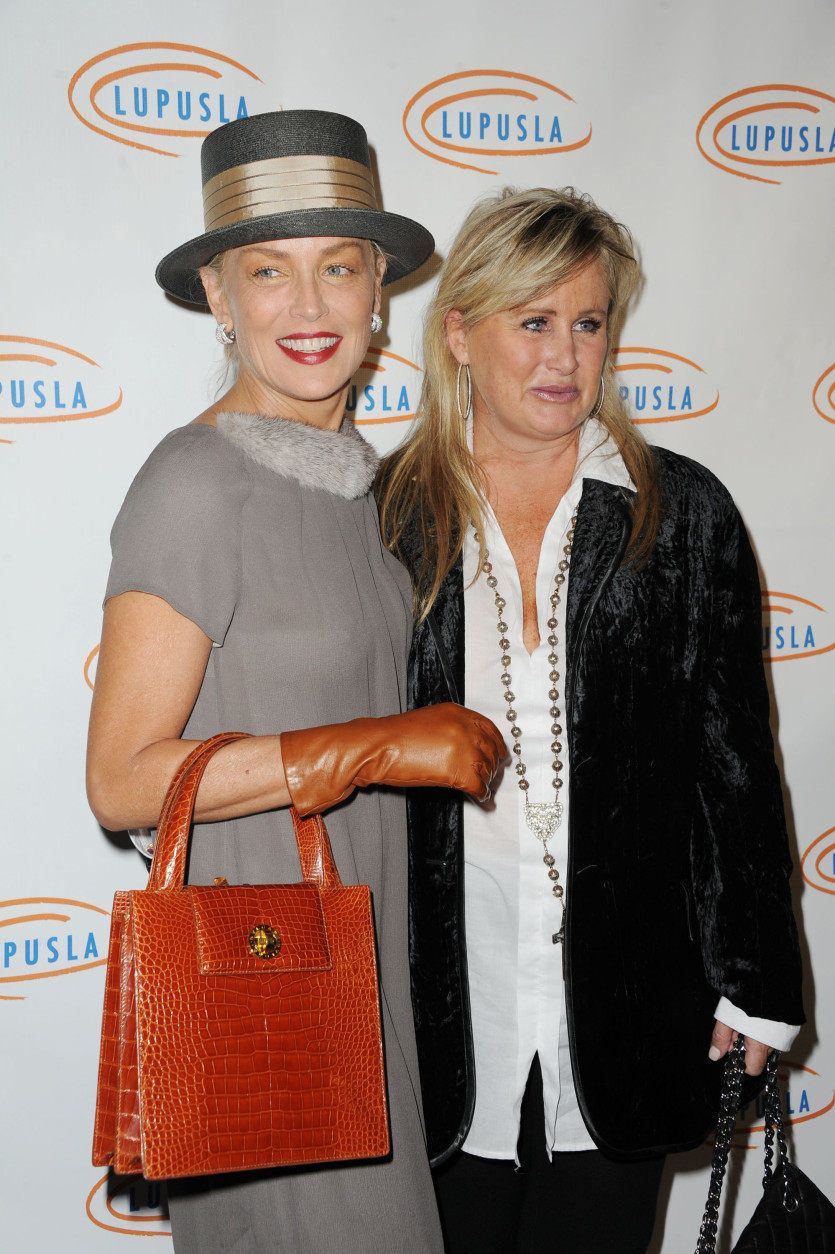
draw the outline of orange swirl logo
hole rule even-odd
[[[835,162],[835,97],[822,92],[795,85],[767,84],[744,89],[722,98],[707,111],[699,122],[696,134],[697,145],[707,161],[725,171],[750,180],[779,185],[782,180],[756,173],[756,169],[781,172],[792,167],[821,165]]]
[[[816,384],[813,391],[813,405],[818,414],[829,422],[835,424],[835,363],[824,372]]]
[[[702,368],[688,358],[668,351],[644,347],[620,347],[613,352],[621,397],[626,403],[636,424],[678,421],[702,416],[714,410],[719,403],[719,393]]]
[[[403,125],[407,138],[420,152],[446,164],[491,175],[497,174],[496,158],[560,154],[588,145],[593,130],[573,98],[556,86],[538,78],[502,70],[470,70],[449,75],[424,86],[411,99],[404,110]]]
[[[0,901],[0,984],[12,984],[65,975],[106,964],[109,928],[109,912],[96,906],[71,899],[39,897]]]
[[[84,679],[88,687],[94,691],[98,656],[100,649],[100,644],[97,644],[86,658],[83,670]]]
[[[121,45],[89,59],[74,74],[67,89],[70,106],[78,119],[91,130],[117,142],[160,155],[181,156],[193,138],[202,138],[220,125],[252,113],[247,95],[260,80],[249,68],[222,54],[186,44],[159,42]]]
[[[20,336],[0,335],[0,424],[22,424],[56,422],[98,417],[115,411],[122,404],[122,389],[108,381],[100,365],[82,353],[50,341]]]
[[[768,663],[786,660],[795,660],[819,655],[835,649],[832,626],[824,609],[812,601],[791,594],[774,591],[765,591],[761,593],[763,621],[762,628],[763,661]]]
[[[835,827],[829,829],[816,838],[803,854],[801,861],[801,871],[804,881],[816,890],[835,896]]]
[[[828,1114],[835,1106],[835,1093],[818,1073],[810,1068],[782,1057],[779,1062],[778,1075],[781,1090],[784,1123],[798,1125]],[[756,1100],[741,1108],[738,1114],[732,1144],[737,1148],[754,1148],[762,1139],[751,1140],[753,1136],[764,1132],[764,1115],[763,1098],[761,1094]]]
[[[349,389],[346,405],[347,412],[353,414],[355,425],[376,425],[406,422],[414,418],[422,381],[422,370],[408,359],[383,349],[369,348],[366,357]]]
[[[97,1226],[107,1231],[126,1235],[146,1237],[171,1237],[165,1184],[147,1181],[140,1177],[121,1179],[105,1173],[92,1188],[86,1200],[86,1212],[89,1219]]]

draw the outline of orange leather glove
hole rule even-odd
[[[399,787],[437,786],[458,789],[479,800],[486,800],[499,763],[507,754],[503,738],[490,720],[456,704],[444,703],[397,715],[378,718],[360,718],[348,722],[281,733],[280,743],[287,786],[294,805],[303,816],[327,809],[350,795],[358,785],[383,784]]]

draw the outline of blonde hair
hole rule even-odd
[[[459,366],[447,342],[445,320],[452,309],[460,312],[465,327],[471,328],[488,316],[534,301],[596,261],[601,265],[610,291],[607,337],[609,351],[616,340],[639,276],[630,233],[588,197],[568,188],[560,190],[541,188],[520,192],[508,188],[478,204],[465,221],[450,250],[424,326],[424,378],[417,420],[407,441],[384,462],[379,479],[380,515],[384,539],[395,554],[408,521],[415,514],[422,532],[423,557],[416,581],[416,600],[422,618],[429,612],[443,581],[460,554],[467,525],[471,524],[483,535],[484,482],[478,467],[466,445],[457,394]],[[632,533],[626,557],[640,565],[648,558],[656,539],[659,516],[658,490],[651,450],[631,422],[618,392],[610,350],[603,371],[605,395],[597,416],[616,443],[637,490],[632,507]]]

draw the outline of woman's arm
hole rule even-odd
[[[169,781],[196,742],[179,739],[198,695],[213,644],[202,630],[159,597],[130,590],[107,601],[88,738],[87,789],[91,808],[103,826],[112,830],[155,826]],[[198,792],[195,816],[199,822],[216,821],[289,805],[278,734],[247,739],[221,749],[211,760]]]
[[[752,1018],[791,1024],[802,1024],[800,957],[789,886],[791,868],[780,781],[775,764],[769,721],[769,702],[762,661],[759,581],[755,560],[737,510],[726,505],[714,525],[709,552],[711,611],[710,634],[705,669],[706,699],[691,850],[694,895],[699,918],[706,974],[717,994]]]
[[[227,819],[289,805],[292,799],[304,815],[327,809],[349,796],[355,787],[385,784],[397,787],[429,786],[454,788],[485,801],[500,760],[507,754],[501,735],[490,721],[456,704],[443,704],[422,710],[286,732],[283,762],[281,734],[252,737],[222,748],[212,759],[198,790],[195,817],[202,822]],[[202,630],[159,597],[131,590],[107,601],[88,743],[88,798],[101,825],[114,829],[155,826],[168,783],[195,743],[179,739],[197,698],[213,644]]]

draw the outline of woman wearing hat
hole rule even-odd
[[[238,369],[229,391],[193,422],[168,434],[141,469],[117,518],[89,740],[88,791],[96,817],[109,829],[153,827],[170,777],[196,742],[225,729],[254,734],[216,754],[199,789],[189,882],[280,883],[300,878],[288,804],[307,814],[327,809],[330,837],[343,883],[370,883],[375,907],[392,1143],[391,1158],[362,1164],[171,1182],[170,1201],[175,1249],[184,1252],[433,1251],[441,1248],[421,1121],[406,949],[405,784],[441,785],[485,797],[504,746],[492,723],[454,705],[402,714],[411,611],[409,578],[381,544],[370,488],[377,464],[371,449],[343,416],[346,390],[379,323],[380,286],[419,267],[434,245],[419,224],[376,209],[364,130],[350,118],[303,110],[255,116],[214,131],[202,146],[206,232],[165,257],[156,273],[161,286],[180,299],[208,303]]]

